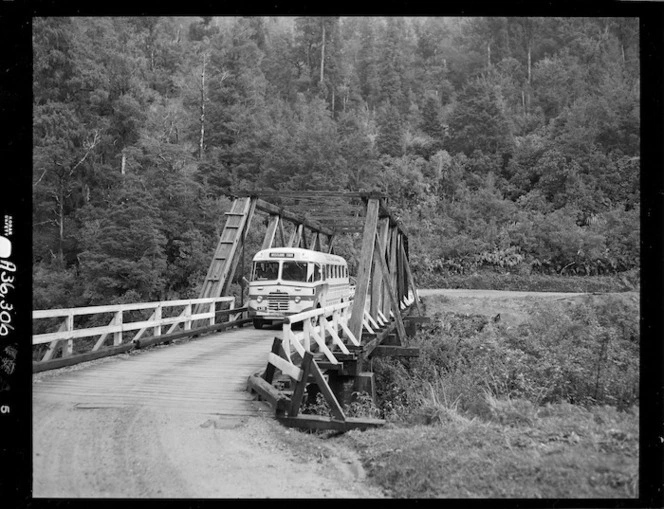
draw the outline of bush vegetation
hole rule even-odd
[[[545,498],[592,497],[637,497],[638,471],[639,355],[638,303],[627,299],[611,298],[589,301],[534,304],[528,319],[514,328],[481,315],[437,313],[429,325],[423,326],[413,343],[420,348],[420,357],[409,360],[380,358],[373,361],[377,390],[377,414],[388,420],[388,426],[380,431],[350,432],[342,439],[358,450],[373,480],[394,497],[504,497]]]
[[[491,420],[492,412],[491,400],[507,399],[524,402],[524,409],[550,403],[570,403],[589,407],[595,405],[610,405],[622,410],[638,403],[639,381],[639,337],[638,310],[633,303],[621,300],[609,300],[597,305],[582,302],[535,304],[530,319],[516,327],[508,327],[482,315],[461,316],[449,313],[437,314],[430,325],[423,328],[413,344],[420,348],[420,356],[408,362],[387,358],[376,359],[373,363],[379,389],[378,397],[384,416],[399,420],[435,420],[434,412],[442,406],[453,409],[468,418],[477,417]]]

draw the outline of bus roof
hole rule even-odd
[[[278,247],[259,251],[253,258],[254,261],[287,259],[302,260],[324,263],[334,263],[343,265],[347,264],[346,260],[341,256],[300,248]]]

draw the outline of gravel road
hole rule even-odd
[[[382,493],[365,485],[363,468],[350,451],[331,448],[318,455],[299,453],[283,439],[296,437],[299,432],[282,427],[268,416],[266,406],[253,400],[245,390],[247,376],[264,366],[273,338],[278,331],[241,330],[131,354],[113,357],[58,370],[33,375],[33,497],[38,498],[274,498],[379,497]],[[302,441],[312,437],[302,433]]]

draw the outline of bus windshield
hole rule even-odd
[[[285,281],[297,281],[306,282],[307,278],[307,262],[287,261],[283,261],[282,274],[281,278]]]
[[[277,280],[278,276],[279,268],[279,262],[273,261],[266,261],[264,262],[255,262],[254,267],[254,272],[252,280],[257,281]]]

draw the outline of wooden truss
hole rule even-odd
[[[201,293],[201,298],[225,295],[231,282],[252,217],[257,210],[269,214],[268,225],[262,248],[280,246],[297,247],[332,252],[334,237],[343,233],[361,234],[362,242],[354,296],[347,325],[348,336],[354,338],[353,344],[346,342],[334,356],[339,362],[332,363],[320,357],[321,352],[305,352],[294,365],[289,354],[282,351],[281,340],[277,338],[265,372],[249,377],[249,388],[273,405],[276,417],[286,425],[309,428],[342,430],[380,425],[384,421],[346,418],[342,405],[348,402],[349,390],[362,391],[373,387],[373,375],[365,370],[367,362],[372,356],[418,356],[418,349],[406,347],[407,336],[414,334],[414,324],[425,319],[421,315],[416,287],[408,263],[408,238],[400,223],[389,214],[386,197],[373,193],[352,193],[317,191],[297,192],[254,192],[250,197],[235,198]],[[298,414],[308,384],[314,384],[323,395],[332,411],[332,418]],[[273,386],[275,369],[289,378],[295,389],[287,394]],[[287,239],[283,225],[283,221],[290,221],[295,227]],[[261,198],[269,198],[279,204],[269,203]],[[411,316],[413,309],[421,316]]]
[[[400,343],[407,338],[401,311],[403,301],[412,301],[420,315],[417,291],[408,263],[408,239],[401,224],[389,214],[386,197],[376,193],[360,192],[312,191],[289,192],[283,191],[257,191],[248,196],[235,198],[227,218],[199,297],[206,298],[226,295],[235,272],[252,218],[257,210],[269,215],[268,226],[261,249],[278,246],[297,247],[332,252],[335,235],[343,233],[362,233],[362,246],[357,275],[357,283],[349,328],[356,338],[361,339],[364,319],[364,309],[368,304],[370,317],[375,323],[393,320],[393,327]],[[292,223],[295,228],[287,240],[283,225],[284,221]],[[281,204],[276,205],[261,198],[269,198]]]
[[[385,421],[380,419],[364,418],[355,418],[346,416],[341,404],[329,383],[320,362],[312,352],[305,352],[300,366],[295,366],[288,361],[288,357],[283,349],[281,339],[275,337],[266,369],[261,373],[250,376],[248,380],[248,388],[259,395],[273,407],[277,419],[286,426],[310,429],[331,429],[339,431],[347,431],[351,429],[364,429],[383,425]],[[314,384],[323,396],[330,409],[331,417],[299,414],[309,384]],[[284,391],[277,389],[273,384],[278,370],[286,377],[286,381],[292,390]]]
[[[267,231],[261,249],[280,246],[297,247],[322,251],[331,249],[334,236],[334,231],[299,214],[288,211],[253,196],[235,198],[230,211],[226,213],[226,221],[200,293],[199,298],[218,297],[227,294],[241,256],[247,233],[257,210],[269,215]],[[293,232],[286,238],[283,222],[291,222],[294,226]]]

